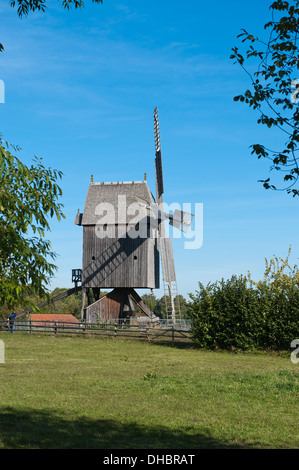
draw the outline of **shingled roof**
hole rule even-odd
[[[43,322],[47,322],[48,325],[50,321],[54,323],[53,324],[56,322],[73,323],[80,323],[80,320],[79,320],[74,316],[70,314],[30,314],[30,320],[35,323],[32,324],[40,324]]]
[[[143,200],[149,204],[155,201],[154,200],[146,181],[131,181],[133,182],[90,183],[85,203],[83,214],[78,213],[75,222],[78,225],[95,225],[99,223],[99,219],[105,215],[105,222],[109,224],[122,223],[128,223],[134,216],[135,224],[137,221],[134,213],[128,214],[127,208],[134,203],[140,212],[136,215],[140,220],[147,216],[146,207],[139,204]],[[107,213],[104,213],[106,206],[107,208]],[[108,210],[111,206],[114,210]]]

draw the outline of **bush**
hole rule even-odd
[[[262,349],[269,348],[277,350],[285,350],[290,348],[291,341],[299,336],[299,279],[297,266],[291,268],[288,263],[288,258],[284,260],[280,259],[282,267],[276,257],[268,263],[266,259],[266,268],[264,280],[257,283],[253,281],[249,277],[239,276],[233,276],[226,281],[222,280],[206,286],[199,284],[200,289],[194,295],[190,294],[191,300],[190,306],[193,323],[193,337],[195,342],[199,347],[229,349],[235,348],[244,350],[257,348]],[[289,273],[285,274],[285,269],[289,269]]]

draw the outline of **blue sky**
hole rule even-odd
[[[159,107],[165,189],[164,200],[168,203],[202,203],[204,213],[203,246],[196,250],[185,250],[183,238],[173,241],[179,292],[185,295],[196,290],[199,281],[206,283],[251,271],[254,280],[263,277],[265,259],[275,255],[285,257],[292,244],[292,263],[298,263],[298,201],[283,192],[266,191],[257,181],[268,176],[268,164],[251,156],[249,146],[254,143],[275,144],[280,138],[255,123],[259,115],[232,99],[243,92],[249,85],[248,78],[230,58],[231,48],[238,44],[237,36],[243,27],[257,34],[263,34],[263,24],[269,20],[268,1],[170,1],[104,0],[103,6],[88,2],[82,11],[65,11],[58,2],[50,1],[46,13],[36,12],[23,19],[18,18],[15,10],[2,0],[0,5],[1,19],[1,39],[6,51],[0,57],[0,78],[5,82],[5,103],[0,105],[1,130],[7,140],[22,147],[22,160],[29,164],[34,155],[44,158],[45,165],[61,169],[64,174],[62,183],[66,220],[60,223],[52,222],[52,231],[48,235],[57,254],[58,271],[50,287],[71,287],[71,269],[81,267],[82,251],[82,229],[73,223],[78,208],[83,209],[91,173],[96,181],[118,181],[141,180],[146,171],[149,185],[154,193],[154,168],[153,107]]]

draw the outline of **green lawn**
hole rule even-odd
[[[0,365],[0,448],[36,448],[161,449],[240,448],[299,448],[298,430],[299,364],[292,364],[289,354],[214,352],[158,345],[134,340],[92,337],[75,337],[1,333],[0,338],[5,344],[5,363]]]

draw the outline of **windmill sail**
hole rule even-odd
[[[158,212],[153,209],[159,217],[160,223],[158,224],[159,228],[160,248],[164,289],[164,296],[166,304],[166,310],[167,318],[171,319],[175,326],[177,316],[180,316],[180,308],[178,300],[176,279],[174,259],[173,255],[172,242],[170,238],[166,238],[165,233],[165,219],[167,218],[171,220],[171,216],[163,211],[163,200],[162,195],[164,191],[162,160],[161,149],[160,130],[158,113],[158,109],[154,107],[154,121],[155,143],[156,156],[155,161],[156,187],[156,200]],[[177,219],[181,225],[181,214],[178,215]]]
[[[164,238],[160,240],[161,255],[162,267],[163,277],[164,281],[169,282],[176,282],[176,278],[174,260],[172,247],[172,243],[170,238]]]
[[[154,110],[154,123],[155,141],[155,145],[156,155],[155,162],[156,184],[156,191],[157,203],[158,203],[164,192],[163,176],[162,163],[161,147],[160,132],[159,119],[158,114],[158,110],[156,107]]]
[[[176,209],[172,215],[164,211],[161,211],[157,204],[150,202],[135,195],[135,198],[139,205],[145,208],[147,211],[148,216],[152,216],[156,219],[161,221],[165,220],[169,220],[169,224],[182,231],[187,232],[191,225],[192,217],[193,219],[194,215],[185,211],[181,211]]]
[[[184,232],[186,232],[190,228],[192,219],[195,215],[184,211],[180,211],[176,209],[171,217],[171,215],[170,214],[169,219],[170,219],[169,224],[175,227]]]
[[[157,195],[157,199],[159,199],[162,195],[164,192],[163,177],[162,162],[161,151],[159,151],[156,153],[155,164],[156,175]]]

